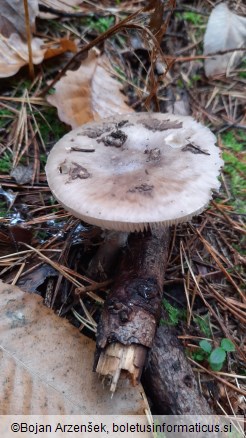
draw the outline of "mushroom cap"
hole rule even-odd
[[[208,128],[195,121],[192,117],[158,113],[133,113],[111,117],[83,125],[69,132],[54,146],[48,158],[46,169],[48,183],[55,198],[71,213],[89,223],[108,229],[127,231],[141,231],[148,227],[166,226],[189,220],[204,210],[212,195],[212,190],[219,188],[218,174],[223,163],[219,149],[215,144],[216,138]]]

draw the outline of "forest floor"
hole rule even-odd
[[[204,71],[203,38],[207,21],[215,1],[176,1],[167,1],[164,9],[139,11],[147,2],[103,0],[99,2],[84,2],[82,9],[76,9],[73,16],[70,11],[58,17],[37,18],[35,35],[51,44],[62,39],[75,42],[77,49],[87,48],[77,61],[77,67],[85,62],[89,46],[96,48],[98,58],[105,54],[111,65],[110,72],[118,82],[126,103],[134,111],[149,111],[172,112],[190,115],[210,128],[216,136],[224,162],[221,178],[221,190],[215,194],[206,211],[187,224],[173,226],[168,266],[165,274],[163,305],[170,319],[161,323],[175,326],[190,359],[201,389],[215,411],[220,414],[241,415],[245,408],[245,360],[246,356],[245,341],[246,306],[245,299],[245,237],[246,195],[245,172],[246,118],[245,107],[246,64],[245,60],[226,75],[215,78],[207,78]],[[94,339],[101,309],[115,273],[97,282],[86,275],[89,263],[104,239],[103,233],[96,227],[83,223],[69,214],[55,201],[46,182],[45,163],[51,147],[72,128],[59,118],[56,108],[47,101],[47,96],[52,96],[55,84],[50,89],[48,85],[62,71],[66,74],[67,64],[74,55],[73,51],[65,51],[34,66],[34,79],[30,64],[23,67],[14,75],[1,79],[0,92],[0,275],[5,282],[18,285],[24,291],[36,293],[42,296],[45,304],[70,321],[83,333]],[[230,3],[236,14],[246,15],[245,6],[239,1]],[[147,26],[153,34],[159,29],[158,51],[146,30]],[[130,16],[127,23],[111,34],[108,29]],[[210,357],[213,352],[218,354],[217,367]],[[69,114],[70,120],[72,126],[74,114]],[[87,92],[92,83],[88,79]],[[78,290],[83,290],[83,295],[79,296]],[[160,23],[160,11],[164,14]],[[89,91],[88,100],[93,100]]]

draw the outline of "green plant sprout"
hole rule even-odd
[[[204,17],[202,15],[195,12],[189,11],[183,13],[183,18],[187,21],[193,24],[194,25],[200,25],[204,24]]]
[[[168,318],[167,320],[161,319],[160,324],[163,325],[176,326],[179,322],[180,320],[184,320],[186,316],[186,314],[185,310],[181,310],[178,308],[170,304],[169,301],[164,298],[162,301],[163,306],[167,312]]]
[[[108,17],[102,17],[97,20],[91,18],[87,20],[87,25],[94,30],[100,32],[98,33],[103,33],[106,31],[113,25],[114,21],[114,17],[112,16]]]
[[[196,12],[191,11],[187,11],[182,13],[178,12],[175,14],[179,19],[184,20],[196,26],[203,25],[205,21],[205,17],[200,14]]]
[[[211,342],[202,339],[199,343],[199,348],[192,356],[194,360],[200,361],[204,361],[204,360],[208,361],[210,368],[214,371],[219,371],[221,370],[226,359],[226,353],[235,351],[235,347],[231,340],[226,338],[222,338],[221,342],[219,347],[213,349]]]

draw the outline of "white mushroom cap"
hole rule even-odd
[[[112,117],[84,125],[71,131],[56,144],[49,155],[46,167],[48,183],[56,199],[71,213],[87,222],[104,228],[125,231],[139,231],[149,227],[166,226],[188,220],[203,211],[211,198],[213,189],[219,189],[220,184],[218,178],[220,168],[223,164],[218,147],[215,144],[216,138],[210,130],[189,117],[155,113],[133,113]]]

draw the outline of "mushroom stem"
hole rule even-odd
[[[170,232],[168,228],[130,234],[127,247],[121,263],[117,278],[112,290],[106,300],[98,327],[97,338],[96,371],[101,375],[109,377],[111,381],[110,391],[114,392],[116,388],[118,379],[122,370],[126,370],[134,385],[139,381],[148,350],[152,345],[161,312],[161,302],[164,277],[168,254]]]
[[[90,261],[87,271],[87,275],[97,281],[103,281],[108,278],[109,273],[116,265],[118,259],[119,253],[121,248],[125,246],[128,238],[128,233],[124,232],[120,232],[105,230],[104,233],[104,240],[100,246],[94,257]]]

